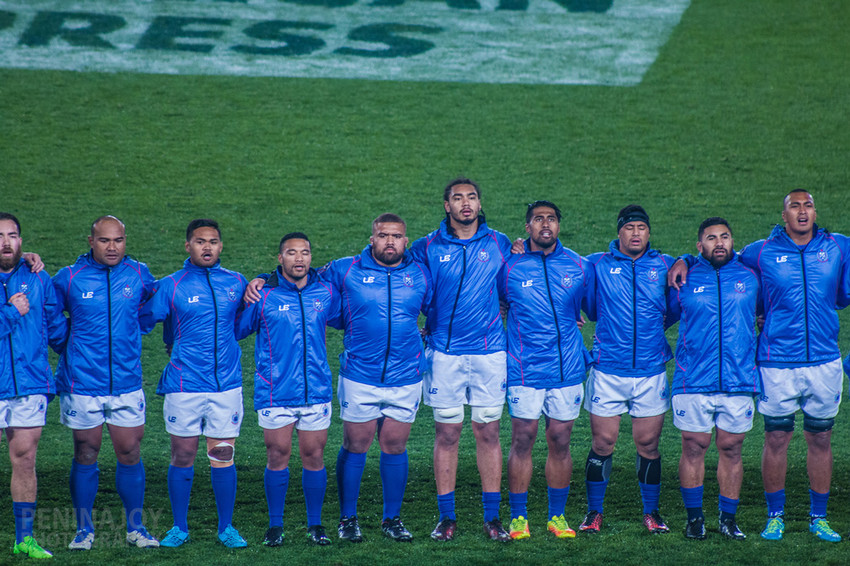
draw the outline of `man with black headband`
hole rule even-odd
[[[591,414],[592,447],[586,461],[586,480],[588,500],[588,513],[579,529],[584,532],[598,532],[602,524],[603,503],[612,465],[612,455],[618,435],[621,415],[627,412],[632,418],[632,434],[637,450],[637,470],[643,504],[644,524],[651,533],[663,533],[669,530],[657,511],[660,491],[661,463],[658,446],[665,412],[669,409],[669,392],[665,365],[673,357],[664,332],[666,308],[666,273],[674,258],[649,248],[650,222],[648,215],[640,205],[628,205],[619,212],[617,224],[618,238],[612,241],[607,252],[592,254],[587,258],[595,267],[596,285],[589,293],[588,317],[597,322],[591,356],[592,367],[588,376],[584,406]]]

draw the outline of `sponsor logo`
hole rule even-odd
[[[817,257],[818,261],[822,263],[826,262],[829,258],[827,250],[821,249],[817,252]]]
[[[363,277],[362,281],[364,282],[362,283],[370,284],[374,283],[375,280],[374,276],[369,276],[367,277]]]
[[[414,283],[414,281],[411,275],[406,273],[403,277],[403,284],[408,287],[412,287]]]
[[[70,409],[69,409],[65,411],[65,413],[67,416],[74,417],[77,415],[77,411]]]
[[[650,281],[657,281],[659,277],[659,276],[658,272],[656,268],[651,268],[648,272],[648,277]]]
[[[601,400],[600,396],[594,396],[591,398],[591,402],[594,403],[599,403]]]
[[[519,403],[520,399],[519,397],[513,397],[509,399],[509,401],[510,403],[515,404]]]
[[[676,415],[683,417],[685,416],[686,412],[684,409],[678,409],[680,410],[676,410]]]
[[[746,289],[745,284],[741,281],[737,281],[735,284],[735,290],[739,293],[744,293]]]
[[[267,409],[261,411],[262,416],[267,417],[268,417],[271,415],[271,411]]]
[[[341,403],[341,407],[346,408],[350,407],[349,406],[349,403],[346,401],[342,401]]]
[[[284,305],[278,305],[278,311],[281,312],[285,312],[290,310],[290,305],[286,304]]]
[[[763,394],[759,396],[759,401],[762,402],[767,402],[769,401],[769,397],[767,395]]]
[[[700,286],[695,288],[694,287],[693,293],[697,294],[698,293],[703,293],[705,289],[705,287],[704,286]]]
[[[81,294],[81,297],[84,299],[90,299],[94,296],[92,291],[88,291]]]
[[[615,268],[610,268],[609,271],[612,274],[617,275],[621,274],[622,269],[619,267]]]
[[[167,419],[168,422],[173,423],[177,422],[177,417],[175,416],[168,416]]]
[[[188,303],[190,304],[199,302],[199,296],[193,296],[189,298],[188,299]]]
[[[524,280],[521,284],[522,287],[525,288],[533,286],[533,279],[525,281]]]
[[[318,299],[316,299],[313,304],[314,310],[319,312],[323,311],[324,307],[324,305],[322,301]]]
[[[786,255],[781,255],[783,256],[777,256],[775,259],[777,264],[778,263],[783,263],[787,262],[788,258],[788,256]]]
[[[490,256],[488,252],[484,250],[479,251],[479,252],[477,257],[479,261],[483,262],[487,262],[489,260]]]
[[[436,395],[438,392],[438,388],[434,387],[430,388],[428,390],[429,395]]]
[[[125,285],[125,286],[122,291],[123,296],[126,298],[132,298],[133,296],[133,290],[129,285]]]
[[[451,257],[451,254],[447,254],[439,256],[439,262],[442,263],[450,261]]]

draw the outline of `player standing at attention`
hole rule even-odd
[[[830,527],[826,519],[833,464],[831,436],[842,393],[842,372],[838,338],[839,323],[836,308],[845,308],[850,300],[850,242],[847,237],[824,230],[815,223],[817,214],[812,195],[804,189],[795,189],[784,197],[782,216],[784,226],[776,225],[768,238],[748,245],[740,253],[742,263],[759,274],[766,320],[759,341],[757,356],[763,390],[757,405],[765,424],[765,439],[762,460],[762,473],[769,518],[761,536],[768,540],[780,540],[784,533],[785,484],[787,469],[787,453],[794,429],[796,411],[802,411],[804,432],[807,448],[807,468],[810,484],[810,531],[821,540],[838,542],[842,537]],[[679,277],[686,283],[686,263],[676,263],[669,276],[671,286],[677,286]]]
[[[256,331],[254,405],[264,436],[267,458],[264,480],[270,523],[262,544],[269,546],[281,546],[284,540],[283,521],[285,499],[290,477],[289,464],[294,429],[298,429],[298,442],[302,465],[302,483],[307,511],[308,537],[316,545],[331,544],[320,521],[328,477],[323,458],[331,419],[332,377],[328,364],[325,337],[327,323],[339,324],[340,296],[331,284],[322,281],[312,266],[311,244],[306,234],[294,232],[284,235],[280,242],[278,258],[280,265],[272,274],[260,294],[260,299],[247,307],[240,319],[237,336]]]
[[[413,243],[410,252],[413,258],[427,266],[434,283],[434,296],[427,312],[427,358],[431,368],[424,376],[424,403],[433,408],[435,424],[434,470],[440,519],[430,536],[435,540],[452,540],[456,532],[455,494],[459,442],[464,420],[464,405],[471,405],[471,426],[476,442],[478,468],[481,479],[485,534],[493,540],[506,541],[510,539],[499,518],[503,456],[499,437],[501,417],[504,405],[506,381],[505,335],[499,311],[499,302],[496,290],[496,275],[510,252],[510,242],[506,236],[489,228],[481,209],[481,192],[479,186],[469,179],[459,178],[449,183],[443,191],[445,218],[438,229]]]
[[[680,320],[675,369],[672,385],[674,421],[682,436],[682,453],[679,465],[680,489],[688,515],[685,536],[689,539],[706,539],[705,520],[702,507],[705,469],[705,455],[711,443],[712,429],[716,429],[715,443],[718,449],[717,477],[719,485],[720,533],[730,539],[741,540],[746,538],[737,526],[736,515],[743,476],[742,449],[745,433],[751,429],[755,395],[761,390],[756,363],[756,316],[761,300],[757,275],[741,263],[740,256],[735,253],[731,229],[724,218],[711,217],[699,226],[697,247],[700,255],[687,274],[688,283],[669,295],[668,326]]]
[[[497,277],[499,296],[508,306],[508,382],[507,395],[512,425],[512,439],[508,467],[511,513],[510,536],[516,540],[530,537],[527,508],[528,490],[532,475],[532,449],[537,437],[540,416],[544,414],[548,452],[545,468],[548,491],[548,530],[559,538],[575,537],[564,516],[572,470],[572,462],[569,443],[574,422],[580,411],[587,360],[587,353],[577,323],[588,289],[593,287],[594,272],[589,262],[576,253],[562,246],[558,238],[561,213],[557,206],[547,201],[537,201],[527,206],[526,229],[530,237],[525,243],[525,254],[510,256]]]
[[[45,421],[48,398],[56,393],[47,356],[48,343],[59,351],[67,337],[67,323],[58,304],[47,272],[32,273],[21,258],[21,232],[19,220],[10,213],[0,213],[0,283],[3,287],[3,303],[0,307],[0,431],[5,432],[8,444],[11,467],[10,487],[15,527],[15,543],[12,549],[13,554],[23,554],[33,558],[52,558],[52,553],[41,547],[32,536],[36,506],[37,480],[35,466],[37,449]]]
[[[175,524],[161,540],[161,546],[178,547],[188,540],[188,508],[200,435],[205,435],[207,452],[211,467],[211,478],[218,516],[218,538],[227,548],[240,548],[248,545],[231,523],[236,495],[235,441],[243,418],[241,352],[235,333],[236,320],[241,311],[246,281],[242,275],[221,267],[219,259],[222,249],[221,235],[217,222],[207,219],[191,221],[187,228],[185,248],[189,256],[182,269],[158,281],[155,296],[144,305],[141,316],[143,324],[165,321],[163,336],[172,357],[162,374],[156,393],[165,395],[164,410],[166,429],[171,436],[171,464],[168,471],[168,490]]]
[[[73,431],[74,451],[70,476],[71,497],[78,530],[68,548],[78,550],[90,550],[94,541],[93,506],[98,489],[99,473],[97,461],[103,438],[103,423],[107,425],[117,461],[115,486],[124,506],[128,544],[140,547],[159,547],[159,541],[148,533],[142,522],[145,491],[145,471],[141,459],[140,446],[145,426],[145,395],[142,389],[140,307],[152,294],[155,280],[145,264],[125,257],[126,239],[124,223],[113,216],[102,216],[93,223],[88,241],[91,251],[80,256],[74,264],[60,270],[52,281],[59,305],[70,316],[70,334],[56,371],[57,390],[60,395],[61,421]]]

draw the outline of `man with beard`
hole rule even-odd
[[[504,541],[510,539],[499,518],[501,494],[502,456],[499,432],[505,396],[506,379],[505,336],[499,310],[499,302],[495,287],[496,275],[510,253],[510,242],[506,236],[489,228],[481,209],[481,192],[479,186],[469,179],[459,178],[449,183],[444,190],[445,218],[438,229],[413,243],[410,255],[427,266],[434,283],[434,296],[427,312],[427,357],[430,367],[423,380],[424,403],[433,408],[435,421],[434,466],[440,520],[430,536],[435,540],[452,540],[456,531],[455,494],[459,442],[464,420],[464,405],[471,406],[471,427],[476,441],[478,470],[481,478],[484,532],[490,539]]]
[[[540,416],[544,414],[548,452],[545,468],[548,491],[548,530],[560,539],[576,537],[564,516],[572,470],[572,461],[569,444],[574,421],[580,413],[587,358],[587,354],[577,322],[588,291],[594,285],[594,272],[590,263],[575,252],[563,247],[558,238],[561,213],[557,206],[547,201],[537,201],[527,206],[526,229],[530,237],[525,243],[525,253],[510,257],[499,273],[497,281],[500,298],[508,305],[508,381],[507,394],[512,425],[512,436],[508,467],[511,512],[510,535],[514,540],[531,537],[527,517],[528,490],[532,475],[532,449],[536,441]]]
[[[734,249],[731,229],[723,218],[711,217],[699,226],[697,248],[700,254],[687,276],[688,283],[669,295],[668,326],[681,319],[672,387],[673,422],[682,434],[682,453],[679,465],[681,492],[688,515],[685,537],[701,540],[706,538],[705,521],[702,507],[706,452],[711,443],[712,429],[716,429],[715,441],[718,451],[717,477],[719,485],[720,533],[729,539],[740,540],[746,538],[735,523],[743,474],[741,451],[745,433],[751,429],[755,395],[761,390],[755,361],[757,308],[761,300],[757,275],[742,264]]]
[[[78,550],[90,550],[94,540],[93,507],[98,488],[99,472],[97,461],[102,442],[103,424],[107,425],[117,461],[115,485],[125,509],[127,543],[139,547],[159,547],[159,541],[148,533],[142,522],[145,487],[145,473],[140,454],[140,445],[144,434],[146,401],[142,388],[140,307],[152,294],[155,281],[146,265],[125,256],[126,240],[124,224],[114,216],[102,216],[91,225],[90,251],[79,257],[74,264],[60,270],[52,281],[59,304],[70,316],[70,335],[56,372],[57,389],[60,394],[61,421],[73,431],[74,451],[70,476],[71,497],[77,522],[77,533],[68,548]]]
[[[385,536],[397,541],[412,541],[412,536],[399,517],[408,475],[407,441],[420,401],[425,360],[418,324],[418,316],[430,304],[432,288],[428,271],[404,252],[407,242],[405,222],[396,214],[382,214],[373,221],[370,243],[359,255],[335,260],[322,269],[322,273],[340,292],[343,305],[344,350],[340,357],[338,392],[343,429],[343,444],[339,452],[336,468],[341,514],[338,532],[340,538],[354,542],[363,541],[357,515],[357,505],[367,452],[377,434],[381,450],[380,473],[383,491],[383,519],[381,528]]]
[[[48,400],[56,393],[47,356],[48,343],[60,352],[66,338],[67,323],[58,304],[47,272],[32,273],[21,258],[21,233],[19,220],[10,213],[0,213],[0,281],[3,287],[3,303],[0,307],[0,431],[5,431],[8,443],[11,466],[11,495],[15,526],[15,541],[12,554],[23,554],[33,558],[50,558],[53,554],[40,546],[32,536],[36,505],[37,483],[35,468],[36,455],[45,419]]]
[[[842,373],[838,337],[839,323],[836,308],[845,308],[850,301],[850,240],[845,236],[822,229],[815,223],[817,214],[812,195],[804,189],[795,189],[784,197],[782,216],[785,225],[776,225],[767,239],[746,246],[740,253],[742,263],[758,274],[764,300],[765,320],[758,347],[757,358],[763,391],[757,403],[758,411],[764,416],[765,438],[762,460],[762,474],[769,519],[760,536],[768,540],[781,540],[784,533],[785,484],[787,469],[787,453],[795,426],[794,416],[798,410],[802,411],[804,432],[807,448],[807,468],[810,484],[810,532],[823,541],[838,542],[842,537],[830,527],[826,519],[833,464],[831,437],[842,394]],[[667,277],[674,288],[687,281],[687,264],[683,261],[676,264]]]

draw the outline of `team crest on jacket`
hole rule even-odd
[[[490,257],[489,253],[485,250],[482,250],[478,252],[478,260],[482,262],[486,262],[488,261]]]
[[[133,296],[133,292],[132,288],[128,285],[125,285],[125,286],[122,291],[124,297],[128,298],[132,298]]]
[[[820,249],[817,253],[817,258],[819,262],[823,263],[827,261],[828,259],[828,253],[825,249]]]
[[[745,284],[741,281],[737,281],[735,284],[735,290],[739,293],[744,293],[746,289]]]
[[[572,287],[573,283],[573,278],[569,275],[564,275],[561,281],[562,285],[563,286],[568,288]]]
[[[314,301],[314,310],[321,312],[324,308],[323,302],[321,300],[317,299],[315,300]]]
[[[405,274],[403,278],[403,282],[405,286],[412,287],[413,285],[413,279],[409,274]]]
[[[20,285],[19,292],[26,294],[28,293],[29,288],[27,284],[25,283],[23,283]]]
[[[657,281],[659,277],[659,275],[657,269],[653,267],[648,272],[648,277],[650,281]]]
[[[232,302],[237,300],[237,294],[234,288],[231,287],[228,291],[227,293],[228,299]]]

